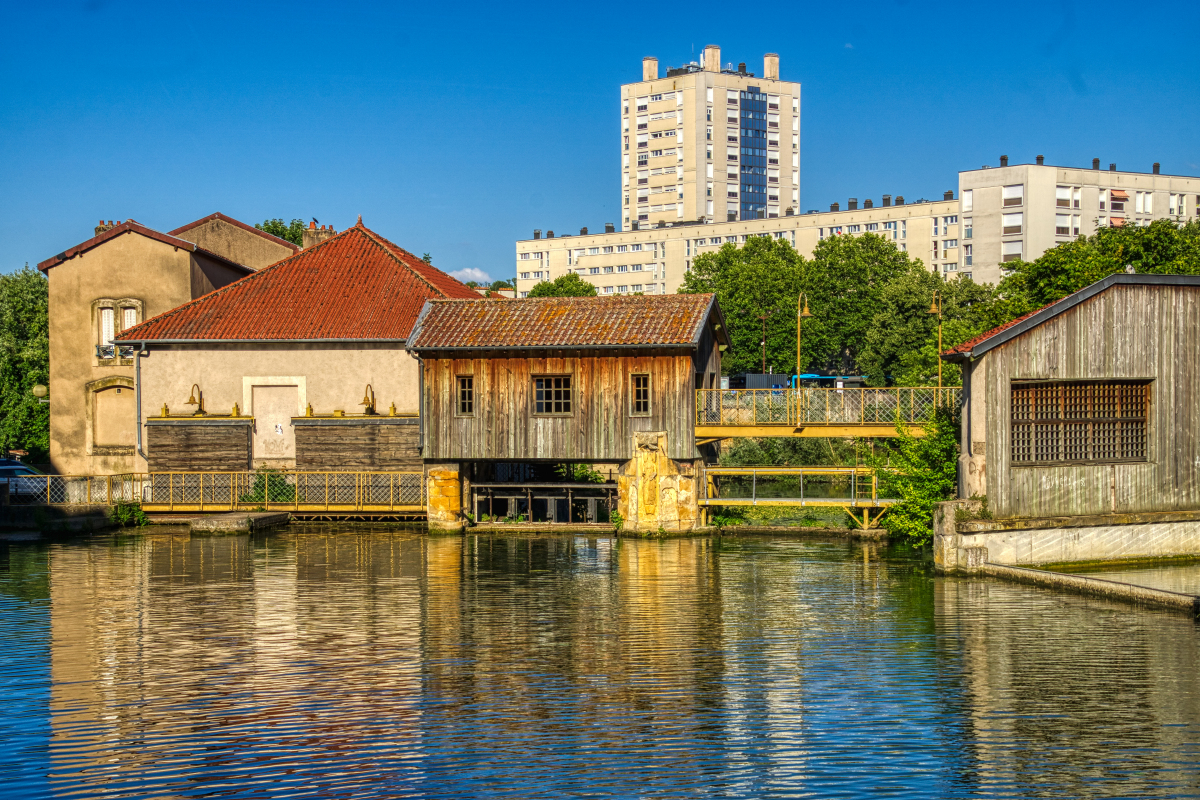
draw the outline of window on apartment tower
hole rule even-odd
[[[1008,262],[1020,260],[1023,254],[1023,243],[1020,241],[1002,242],[1002,262]]]
[[[457,379],[458,389],[457,416],[473,416],[474,399],[473,384],[473,376],[459,376]]]
[[[1062,208],[1069,208],[1071,205],[1071,187],[1063,186],[1056,186],[1056,206]]]
[[[1071,232],[1070,227],[1071,222],[1070,215],[1064,214],[1057,214],[1055,218],[1055,232],[1057,236],[1069,236]]]
[[[961,210],[964,212],[969,212],[973,210],[973,190],[962,190],[960,196],[960,200]]]
[[[1012,206],[1018,206],[1023,204],[1023,185],[1014,185],[1010,186],[1004,186],[1002,190],[1002,196],[1003,206],[1007,207]]]
[[[651,411],[650,404],[650,376],[646,374],[634,374],[631,381],[630,414],[634,416],[649,416]]]
[[[1002,214],[1002,234],[1006,235],[1021,234],[1023,226],[1023,214],[1019,212],[1015,213]]]
[[[1147,435],[1151,382],[1131,380],[1125,381],[1016,382],[1011,383],[1011,462],[1013,466],[1062,463],[1108,463],[1145,461],[1147,457]]]
[[[571,376],[538,376],[534,379],[534,413],[538,415],[570,415],[572,411]]]

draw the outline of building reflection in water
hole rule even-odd
[[[1195,796],[1200,790],[1200,770],[1188,769],[1165,780],[1163,765],[1200,764],[1200,643],[1195,622],[1180,615],[995,581],[957,579],[936,582],[935,607],[938,632],[960,653],[957,697],[945,699],[960,707],[963,726],[961,780],[983,794],[1035,795],[1050,784],[1065,796]],[[1009,612],[1020,606],[1020,616]]]
[[[194,538],[159,534],[78,545],[55,545],[51,550],[51,780],[59,794],[176,797],[263,786],[263,792],[395,797],[540,791],[561,793],[761,796],[775,791],[829,794],[1015,795],[1176,794],[1200,790],[1192,770],[1182,780],[1170,764],[1196,764],[1200,709],[1196,627],[1188,620],[992,582],[933,579],[919,562],[883,560],[879,546],[756,539],[616,540],[610,537],[425,536],[406,530],[297,528],[274,536]]]

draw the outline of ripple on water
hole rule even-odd
[[[925,561],[879,547],[776,539],[620,541],[605,537],[425,537],[406,529],[296,527],[272,536],[208,538],[162,535],[45,545],[9,543],[0,562],[0,661],[5,700],[0,778],[23,796],[194,797],[337,797],[548,796],[673,797],[1188,796],[1200,794],[1196,626],[1177,616],[990,581],[933,578]]]

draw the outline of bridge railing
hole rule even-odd
[[[119,502],[139,502],[147,511],[207,511],[265,509],[308,511],[382,511],[423,509],[427,498],[423,472],[247,472],[164,472],[102,476],[31,475],[0,479],[0,485],[7,486],[8,502],[13,505],[42,505],[115,504]]]
[[[955,407],[961,402],[961,387],[889,387],[832,389],[816,388],[784,389],[696,389],[696,425],[737,427],[768,426],[874,425],[891,427],[897,424],[922,424],[931,421],[938,406]]]

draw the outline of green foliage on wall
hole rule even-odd
[[[303,232],[305,228],[303,221],[299,219],[293,219],[290,224],[286,223],[280,218],[266,220],[262,223],[254,225],[258,229],[299,246],[303,246]]]
[[[31,393],[33,386],[39,384],[48,385],[48,282],[41,273],[27,266],[21,270],[0,276],[0,450],[20,449],[29,451],[28,462],[43,463],[49,458],[49,405],[39,402]]]
[[[574,273],[567,273],[551,282],[543,281],[535,285],[529,292],[528,297],[588,297],[597,295],[597,290],[594,285],[584,280]]]

